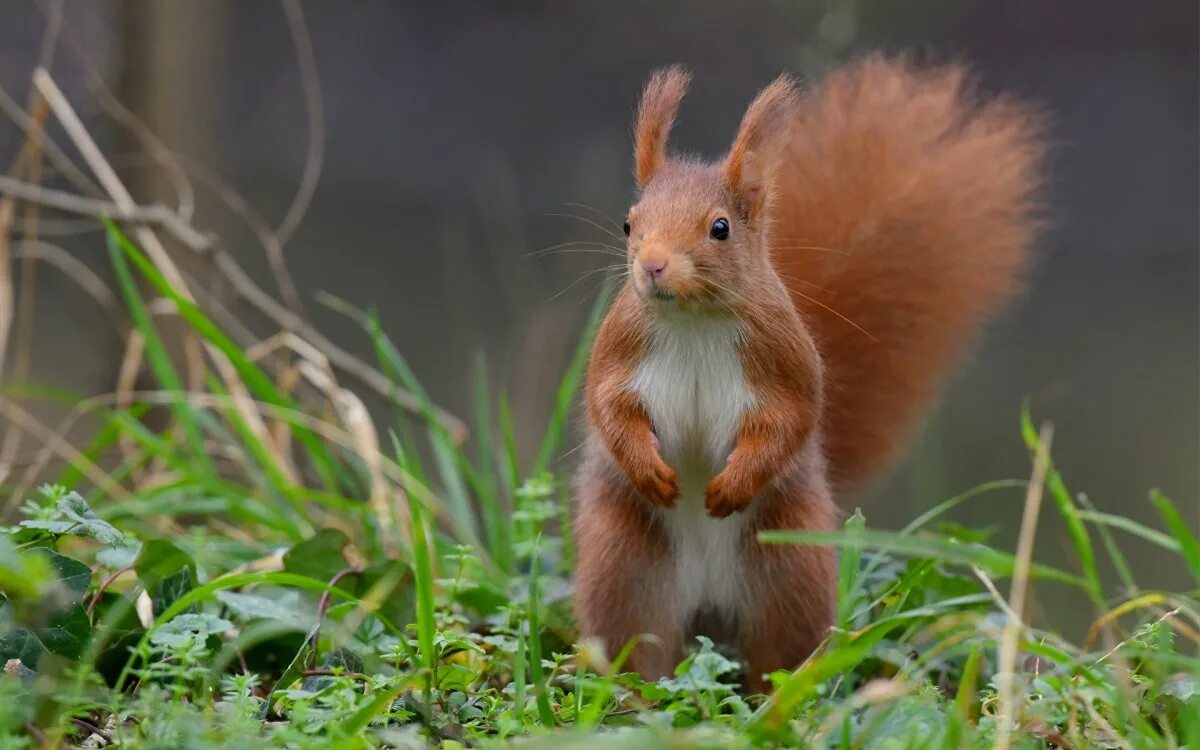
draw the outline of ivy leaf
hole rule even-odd
[[[90,567],[79,561],[46,548],[36,548],[32,553],[44,556],[63,584],[69,597],[68,601],[73,604],[79,603],[90,585],[93,573]]]
[[[322,661],[320,666],[325,669],[359,673],[363,672],[365,667],[362,658],[353,651],[344,647],[332,650]],[[315,693],[319,692],[332,683],[333,679],[328,676],[310,676],[303,681],[301,689]]]
[[[387,561],[368,566],[357,578],[351,591],[361,598],[366,596],[382,581],[386,579],[393,580],[388,596],[381,604],[379,613],[394,625],[401,627],[406,623],[414,622],[416,617],[415,580],[411,569],[405,567],[400,573],[398,580],[394,579],[397,563],[393,561]]]
[[[721,682],[720,677],[737,670],[739,664],[728,659],[714,650],[712,641],[700,635],[697,639],[701,644],[701,648],[682,662],[676,669],[674,677],[660,680],[659,685],[674,694],[687,694],[700,691],[727,691],[731,687]]]
[[[52,580],[51,569],[46,557],[22,554],[10,543],[7,536],[0,534],[0,588],[15,600],[38,599],[42,596],[44,586]]]
[[[1175,698],[1186,703],[1200,697],[1200,678],[1180,674],[1166,681],[1162,688],[1161,693]]]
[[[363,672],[365,668],[362,658],[355,652],[348,648],[343,647],[332,650],[323,661],[322,666],[329,669],[342,669],[346,671],[359,672]]]
[[[0,662],[17,659],[34,670],[42,656],[48,652],[75,661],[81,657],[91,634],[91,625],[87,614],[81,605],[76,604],[64,611],[54,613],[43,627],[26,629],[10,627],[11,623],[7,622],[11,608],[0,606]]]
[[[117,570],[133,566],[141,550],[141,543],[136,543],[132,545],[122,545],[105,547],[96,554],[96,561],[98,565]]]
[[[283,555],[284,568],[287,572],[327,581],[349,566],[342,551],[350,542],[342,531],[335,529],[322,529],[312,537],[296,544]]]
[[[150,640],[153,645],[164,647],[175,647],[191,642],[201,642],[214,635],[219,635],[233,628],[233,623],[223,618],[207,613],[184,613],[173,618],[152,633]]]
[[[180,597],[192,588],[196,580],[196,566],[191,556],[167,540],[155,539],[144,543],[134,565],[138,576],[152,599],[154,615],[160,614]]]
[[[302,611],[299,594],[294,591],[276,591],[274,597],[256,593],[252,594],[229,591],[218,591],[215,595],[217,599],[242,620],[265,619],[277,620],[305,630],[315,624],[315,614]]]
[[[16,659],[34,669],[43,654],[52,653],[74,660],[80,657],[91,634],[91,623],[88,615],[80,603],[91,583],[93,571],[84,563],[46,548],[36,548],[23,554],[15,553],[15,560],[27,571],[43,570],[42,584],[51,578],[48,571],[53,571],[59,580],[60,586],[47,591],[39,585],[39,596],[32,599],[9,601],[0,596],[0,662]],[[0,565],[11,564],[5,556]]]

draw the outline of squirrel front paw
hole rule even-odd
[[[728,472],[722,472],[708,482],[705,493],[705,503],[708,514],[715,518],[725,518],[733,513],[745,510],[753,501],[755,493],[747,490],[729,478]]]
[[[680,494],[675,471],[664,461],[656,456],[655,460],[651,461],[644,471],[637,474],[629,474],[630,481],[634,489],[648,501],[655,505],[668,508],[673,507]]]

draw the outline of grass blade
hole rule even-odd
[[[584,376],[593,339],[606,310],[614,288],[610,281],[605,283],[593,306],[583,335],[575,350],[569,367],[559,385],[553,410],[531,472],[531,476],[537,476],[549,469],[565,432],[568,413]]]
[[[1082,519],[1098,525],[1119,529],[1138,537],[1155,545],[1176,553],[1181,553],[1182,549],[1178,540],[1167,534],[1125,517],[1096,511],[1083,511],[1080,515]]]
[[[1178,542],[1180,551],[1194,578],[1200,583],[1200,543],[1189,529],[1172,502],[1158,490],[1152,490],[1150,497],[1151,501],[1157,509],[1167,528]]]
[[[151,317],[142,300],[116,236],[109,234],[108,245],[110,257],[121,293],[135,325],[144,338],[146,359],[155,377],[165,391],[171,394],[170,407],[185,436],[191,450],[191,458],[206,474],[214,474],[215,470],[205,450],[203,433],[191,405],[187,403],[182,380],[171,361],[165,346]]]
[[[763,532],[759,534],[760,541],[767,543],[828,545],[843,548],[872,548],[905,556],[930,558],[963,565],[974,565],[996,576],[1010,576],[1014,569],[1016,560],[1013,556],[982,545],[961,543],[946,539],[910,537],[899,533],[874,530],[864,530],[856,532],[828,532],[789,530]],[[1086,588],[1088,584],[1085,579],[1043,564],[1033,564],[1030,569],[1031,577],[1065,583]]]
[[[1096,523],[1096,530],[1120,579],[1122,586],[1129,595],[1136,594],[1139,589],[1130,567],[1124,555],[1116,543],[1115,539],[1108,526],[1102,523]],[[1097,511],[1086,496],[1081,494],[1078,499],[1083,509],[1080,513],[1081,520],[1089,521],[1089,515]]]
[[[437,683],[437,672],[438,660],[434,645],[436,632],[434,592],[434,582],[431,553],[432,548],[427,517],[420,502],[410,501],[409,505],[411,517],[413,565],[415,578],[418,642],[423,669],[426,673],[426,700],[432,700],[433,690]],[[400,452],[399,443],[394,440],[397,452]],[[397,457],[403,465],[403,454]]]
[[[159,292],[173,301],[180,316],[207,342],[227,358],[249,390],[259,399],[279,408],[295,409],[295,405],[278,389],[273,381],[251,360],[246,356],[242,349],[212,322],[196,304],[183,297],[133,243],[112,222],[106,222],[110,243],[115,243]],[[307,451],[321,480],[328,489],[336,488],[339,469],[326,447],[310,429],[293,424],[290,429]]]
[[[491,454],[492,446],[492,428],[486,359],[481,352],[476,361],[474,396],[475,406],[475,437],[479,451],[475,473],[477,480],[472,486],[479,500],[485,535],[491,555],[499,569],[507,574],[512,572],[511,533],[508,516],[501,504],[500,497],[495,481],[495,473]]]
[[[1095,553],[1091,538],[1068,489],[1052,461],[1048,457],[1046,486],[1060,514],[1065,521],[1086,582],[1085,588],[1096,607],[1102,610],[1105,605],[1103,590],[1095,560]],[[1042,439],[1034,426],[1028,404],[1022,407],[1021,422],[1021,432],[1030,451],[1036,454],[1041,447]]]
[[[542,661],[540,612],[541,603],[540,586],[540,569],[541,565],[540,544],[541,538],[540,534],[533,540],[533,550],[529,580],[529,658],[536,705],[541,723],[547,729],[555,726],[554,716],[550,706]]]
[[[500,457],[503,461],[502,470],[510,491],[515,490],[521,483],[521,476],[515,431],[510,402],[506,394],[501,394],[499,401],[498,410],[501,433],[502,451]]]
[[[858,586],[862,555],[862,547],[852,547],[843,549],[838,561],[838,604],[837,625],[839,630],[844,631],[850,629],[853,616],[857,608],[859,599]],[[865,530],[865,517],[857,507],[854,513],[844,524],[844,529],[852,534]]]

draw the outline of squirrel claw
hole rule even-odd
[[[705,494],[705,503],[709,516],[716,518],[725,518],[733,513],[745,510],[753,500],[753,495],[747,496],[736,491],[722,473],[712,479],[707,486]]]
[[[679,496],[679,491],[675,471],[664,462],[659,461],[657,466],[653,466],[641,480],[634,483],[635,489],[647,500],[657,506],[669,508],[674,507],[675,501]]]

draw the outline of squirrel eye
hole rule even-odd
[[[713,239],[721,241],[728,240],[730,229],[727,219],[722,217],[715,220],[712,224],[710,230],[710,235]]]
[[[623,230],[625,235],[629,237],[631,230],[630,224],[628,220],[626,220],[623,225]]]

